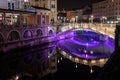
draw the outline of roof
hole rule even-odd
[[[36,9],[47,10],[51,11],[50,10],[50,9],[44,7],[32,6],[30,6]]]

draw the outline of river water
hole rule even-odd
[[[114,50],[114,40],[111,38],[107,36],[105,36],[101,34],[89,31],[85,31],[77,30],[79,31],[74,31],[74,36],[70,38],[58,40],[57,42],[48,43],[37,45],[33,47],[31,47],[29,46],[14,50],[8,52],[0,55],[0,80],[17,80],[19,77],[19,80],[37,80],[42,77],[43,80],[61,80],[75,78],[73,79],[87,80],[91,80],[95,79],[101,68],[102,67],[96,66],[92,66],[92,72],[91,70],[91,66],[82,64],[81,63],[77,63],[73,60],[71,60],[67,57],[68,55],[64,56],[66,55],[61,54],[62,52],[63,51],[71,56],[78,57],[76,58],[89,60],[91,59],[106,58],[110,57],[112,53]],[[69,35],[61,35],[64,36],[64,37]]]

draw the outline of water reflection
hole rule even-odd
[[[85,64],[83,65],[88,65],[91,67],[85,66],[83,67],[87,67],[87,75],[90,71],[90,73],[93,73],[93,66],[97,65],[98,66],[103,66],[108,59],[111,55],[114,50],[114,41],[113,39],[109,37],[98,33],[93,32],[86,30],[88,31],[78,31],[65,33],[66,35],[61,34],[61,36],[58,36],[58,39],[62,39],[63,40],[59,40],[56,44],[56,42],[49,43],[33,46],[35,47],[24,47],[20,49],[13,50],[6,53],[1,53],[0,60],[0,76],[1,80],[11,79],[16,80],[21,78],[21,80],[25,80],[26,76],[28,80],[36,80],[36,78],[40,78],[50,73],[53,73],[57,71],[57,67],[58,68],[58,72],[60,71],[62,67],[60,66],[59,65],[63,59],[66,58],[74,62],[75,63],[70,63],[64,62],[63,64],[65,65],[64,63],[69,64],[69,69],[68,66],[66,69],[75,71],[74,70],[72,67],[73,66],[78,69],[80,67],[80,64]],[[59,73],[63,74],[62,72]],[[70,64],[72,66],[70,67]],[[63,55],[58,55],[61,54]],[[66,40],[65,38],[66,36]],[[58,57],[58,61],[57,59]],[[63,57],[64,55],[64,58]],[[29,78],[31,79],[28,79]]]
[[[27,79],[31,79],[31,80],[35,78],[39,78],[49,73],[52,73],[56,71],[57,69],[56,65],[57,61],[56,63],[55,50],[56,46],[55,43],[48,43],[50,44],[46,44],[38,46],[34,46],[34,48],[29,47],[23,48],[16,50],[11,51],[8,53],[2,54],[2,56],[0,56],[0,78],[1,80],[5,80],[9,79],[16,80],[19,78],[21,78],[21,80],[26,80],[23,78],[27,77]]]
[[[74,30],[76,31],[72,31],[74,34],[74,36],[68,39],[63,39],[58,42],[59,49],[61,50],[61,54],[65,57],[75,62],[88,65],[93,66],[93,65],[102,66],[104,65],[113,52],[114,50],[114,39],[113,39],[108,36],[104,35],[100,33],[95,32],[90,30]],[[68,34],[72,32],[68,32],[66,35],[68,35]]]

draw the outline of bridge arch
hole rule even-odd
[[[41,29],[37,29],[36,34],[36,36],[42,36],[43,34],[42,30]]]
[[[15,31],[10,31],[8,35],[8,38],[6,38],[10,41],[13,41],[21,39],[20,38],[20,36],[18,31],[14,30]]]
[[[28,38],[32,38],[33,35],[31,30],[25,30],[23,34],[23,38],[27,39]]]
[[[0,33],[0,43],[3,43],[4,41],[3,35]]]

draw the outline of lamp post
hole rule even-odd
[[[102,21],[104,24],[107,19],[107,17],[104,16],[102,17]]]
[[[92,23],[93,25],[93,21],[94,17],[92,14],[89,18],[89,29],[91,25]]]
[[[91,16],[91,22],[93,25],[93,20],[94,16],[92,14]]]

